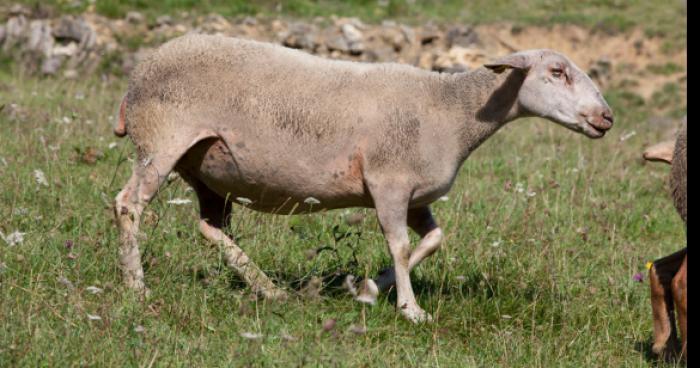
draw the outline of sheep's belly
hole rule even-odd
[[[201,183],[221,197],[259,211],[283,214],[314,212],[326,209],[353,207],[372,207],[371,198],[365,193],[362,177],[355,172],[349,172],[341,176],[334,170],[316,169],[313,173],[304,171],[304,164],[297,167],[290,167],[290,158],[277,160],[267,159],[258,155],[234,157],[223,142],[218,139],[209,139],[196,144],[178,163],[177,170],[187,179]]]

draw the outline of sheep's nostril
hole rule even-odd
[[[614,122],[614,118],[613,115],[611,111],[607,110],[608,111],[604,111],[602,114],[603,119],[606,120],[611,126]]]

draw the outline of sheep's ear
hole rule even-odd
[[[664,162],[670,164],[672,163],[674,151],[675,151],[675,141],[667,141],[660,143],[656,144],[646,149],[643,154],[644,159],[651,161],[655,161]]]
[[[497,73],[500,73],[509,68],[523,70],[528,70],[532,65],[529,56],[522,53],[515,53],[503,57],[492,62],[484,65],[487,68],[492,70]]]

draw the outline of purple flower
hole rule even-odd
[[[644,275],[641,271],[633,276],[633,279],[634,281],[642,283],[644,279]]]
[[[65,243],[65,247],[70,250],[70,248],[71,250],[74,244],[72,240],[66,240]]]

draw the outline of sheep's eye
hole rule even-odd
[[[551,73],[553,77],[558,79],[562,77],[564,73],[562,69],[558,68],[555,68],[551,70]]]

